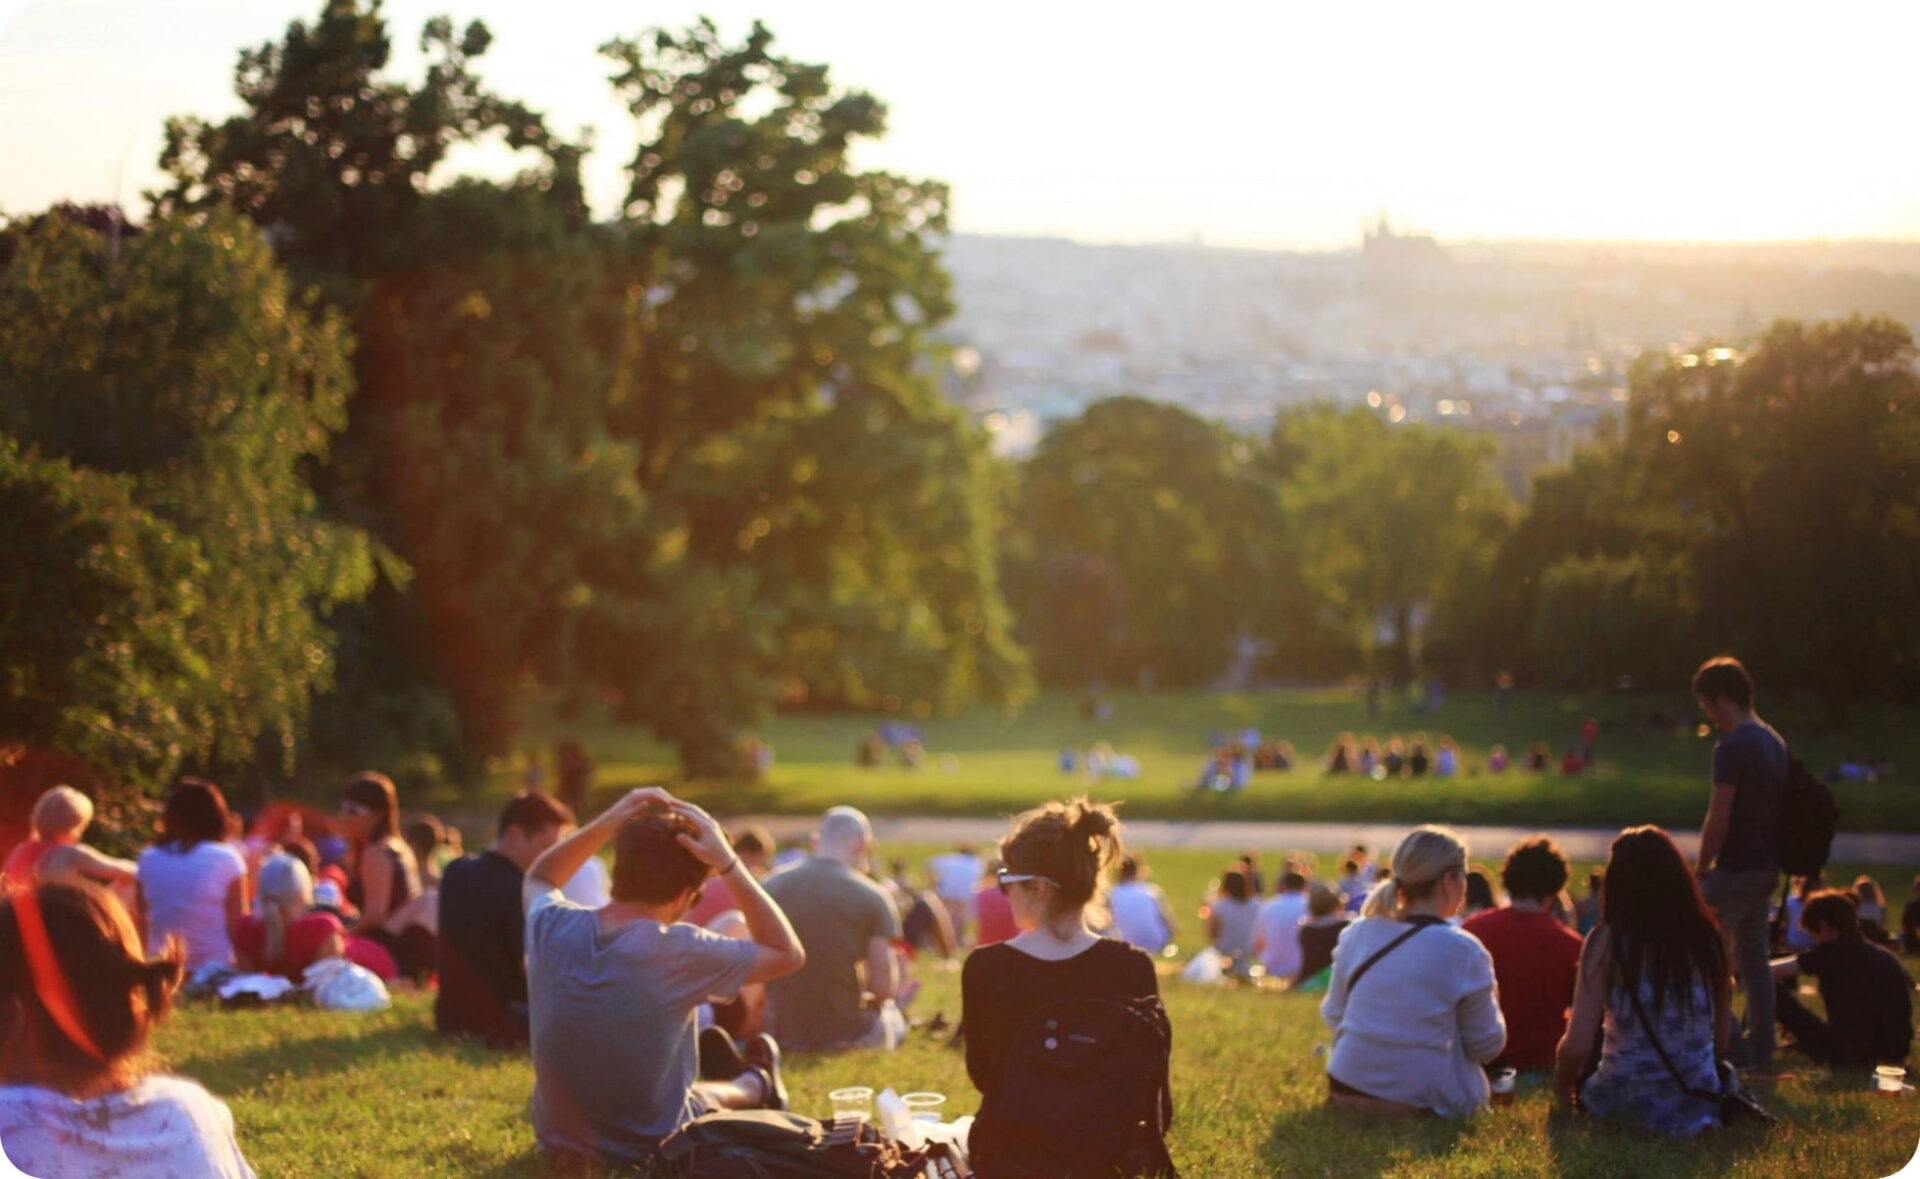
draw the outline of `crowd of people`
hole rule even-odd
[[[563,800],[531,788],[504,804],[486,848],[455,856],[457,834],[428,818],[403,819],[393,782],[369,772],[348,781],[323,832],[284,820],[270,843],[235,822],[217,785],[188,778],[171,791],[155,841],[131,863],[88,848],[89,799],[63,786],[39,799],[31,838],[6,857],[0,916],[0,1134],[13,1161],[33,1174],[250,1176],[227,1108],[194,1082],[157,1071],[147,1046],[181,986],[239,970],[299,977],[332,958],[386,979],[434,986],[437,1030],[532,1057],[531,1136],[553,1158],[645,1164],[675,1132],[708,1112],[787,1107],[782,1053],[895,1049],[911,1029],[917,955],[962,952],[960,1041],[981,1103],[968,1141],[976,1175],[1073,1174],[1096,1151],[1116,1175],[1166,1172],[1170,1036],[1156,963],[1176,942],[1175,912],[1141,856],[1126,850],[1113,809],[1078,798],[1021,814],[989,857],[964,844],[929,861],[919,882],[901,860],[881,872],[868,819],[850,806],[826,811],[803,848],[781,849],[759,828],[728,831],[702,808],[659,788],[633,789],[585,824]],[[1912,1043],[1911,981],[1885,942],[1886,903],[1869,879],[1846,891],[1805,883],[1787,914],[1795,952],[1776,954],[1769,920],[1787,747],[1755,713],[1745,669],[1725,659],[1702,667],[1694,691],[1721,736],[1697,861],[1656,826],[1623,830],[1580,902],[1569,897],[1570,863],[1550,838],[1526,838],[1507,852],[1495,886],[1448,829],[1416,828],[1382,865],[1356,846],[1333,881],[1315,880],[1310,856],[1289,856],[1270,896],[1256,855],[1226,869],[1204,915],[1211,950],[1233,968],[1321,997],[1329,1103],[1357,1111],[1472,1116],[1517,1074],[1536,1074],[1578,1109],[1682,1137],[1716,1126],[1730,1057],[1759,1077],[1774,1075],[1776,1026],[1811,1060],[1842,1069],[1905,1061]],[[1119,1118],[1109,1133],[1061,1136],[1063,1109]],[[1105,1044],[1126,1067],[1052,1058],[1060,1044]],[[1920,880],[1899,930],[1911,950],[1920,936]],[[1799,1000],[1801,979],[1818,984],[1824,1017]]]

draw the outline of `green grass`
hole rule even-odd
[[[1244,1176],[1455,1176],[1678,1177],[1726,1174],[1785,1179],[1873,1179],[1898,1171],[1920,1140],[1920,1098],[1884,1099],[1868,1093],[1865,1077],[1835,1077],[1812,1067],[1762,1093],[1784,1124],[1767,1134],[1743,1129],[1680,1144],[1557,1111],[1542,1085],[1523,1083],[1517,1105],[1463,1121],[1376,1121],[1324,1109],[1323,1063],[1314,1050],[1327,1039],[1314,996],[1194,987],[1169,979],[1163,984],[1175,1031],[1173,1154],[1188,1179],[1231,1179]],[[358,1015],[287,1009],[268,1012],[182,1011],[163,1032],[160,1045],[175,1069],[199,1079],[232,1106],[243,1151],[261,1176],[343,1179],[352,1176],[547,1176],[526,1119],[532,1072],[527,1059],[439,1041],[430,1032],[430,1003],[410,994],[386,1014]],[[788,1081],[801,1112],[824,1112],[829,1089],[851,1083],[944,1091],[956,1113],[978,1107],[958,1052],[918,1032],[899,1053],[791,1059]],[[958,1013],[958,973],[937,967],[929,970],[919,1012]]]
[[[982,815],[1010,813],[1088,785],[1056,768],[1058,752],[1104,740],[1143,763],[1138,781],[1106,780],[1091,788],[1102,797],[1124,799],[1131,817],[1360,821],[1429,821],[1547,826],[1614,826],[1650,822],[1678,828],[1697,826],[1704,808],[1711,742],[1695,733],[1634,732],[1625,727],[1630,714],[1690,707],[1683,695],[1516,693],[1503,716],[1489,693],[1451,693],[1439,714],[1418,714],[1392,702],[1372,721],[1354,693],[1332,688],[1243,693],[1114,694],[1109,722],[1084,720],[1074,694],[1046,693],[1015,718],[984,709],[922,722],[930,757],[920,769],[855,767],[857,742],[878,722],[873,716],[805,713],[777,716],[761,734],[776,749],[777,763],[764,783],[693,783],[686,792],[720,812],[812,812],[837,803],[854,803],[875,814]],[[1321,776],[1318,761],[1337,733],[1453,735],[1471,767],[1497,742],[1518,756],[1537,740],[1559,752],[1576,741],[1580,722],[1590,714],[1603,723],[1596,771],[1580,778],[1509,773],[1381,783]],[[548,752],[558,736],[577,736],[599,764],[598,799],[634,785],[676,777],[670,753],[638,728],[596,720],[562,724],[534,707],[519,754],[496,768],[485,800],[448,794],[425,799],[427,806],[484,803],[516,787],[528,751]],[[1824,732],[1813,704],[1762,701],[1766,714],[1816,767],[1847,757],[1889,756],[1911,778],[1920,773],[1920,731],[1912,708],[1862,707],[1847,732]],[[1192,793],[1211,732],[1249,725],[1294,744],[1307,765],[1291,773],[1257,774],[1249,791],[1231,796]],[[1848,830],[1920,830],[1920,813],[1908,781],[1836,786]]]

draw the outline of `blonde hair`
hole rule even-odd
[[[261,866],[259,872],[259,899],[265,931],[264,962],[258,965],[263,969],[269,969],[283,957],[286,944],[285,938],[288,925],[313,906],[313,883],[307,868],[300,860],[283,852],[269,857]]]
[[[93,804],[87,796],[70,785],[55,785],[43,793],[36,802],[31,813],[31,823],[35,837],[44,841],[50,836],[82,833],[91,822],[95,814]]]
[[[1449,873],[1466,874],[1468,855],[1466,845],[1451,831],[1442,827],[1424,826],[1411,832],[1401,841],[1392,858],[1391,877],[1370,893],[1362,909],[1362,918],[1388,917],[1397,918],[1408,905],[1429,897],[1437,885]]]

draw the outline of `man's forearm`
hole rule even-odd
[[[750,936],[754,943],[767,949],[790,953],[798,952],[800,948],[798,939],[784,913],[735,854],[730,870],[723,876],[746,922]]]
[[[613,835],[620,821],[610,809],[541,854],[528,869],[527,880],[553,888],[563,888],[577,872]]]

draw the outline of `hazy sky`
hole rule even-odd
[[[548,111],[563,130],[595,125],[600,146],[589,166],[590,192],[602,214],[616,202],[631,138],[594,49],[610,36],[708,13],[735,35],[760,16],[791,55],[831,63],[840,82],[871,89],[891,107],[891,136],[860,161],[951,182],[957,229],[986,233],[1059,234],[1089,240],[1204,239],[1215,244],[1319,247],[1350,244],[1374,209],[1448,239],[1568,237],[1711,240],[1920,237],[1920,151],[1915,150],[1914,58],[1920,41],[1920,4],[1540,3],[1195,0],[1150,6],[1056,0],[890,3],[837,0],[392,0],[385,6],[405,70],[422,20],[436,13],[486,20],[497,38],[481,69],[495,88]],[[154,182],[162,119],[170,113],[229,114],[236,51],[279,36],[289,20],[318,12],[315,0],[0,0],[0,210],[22,213],[61,198],[130,201]]]

